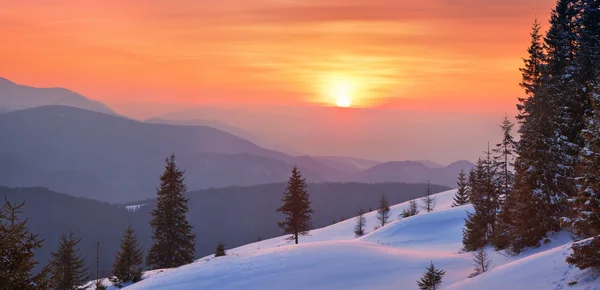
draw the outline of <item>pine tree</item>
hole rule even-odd
[[[142,276],[143,251],[131,226],[129,225],[120,241],[120,251],[117,252],[117,256],[113,264],[113,276],[111,280],[116,286],[120,288],[124,282],[131,282],[135,283],[141,280]]]
[[[356,224],[354,230],[355,235],[357,236],[361,236],[365,234],[365,231],[364,231],[366,223],[366,220],[364,216],[364,212],[362,208],[360,209],[359,209],[357,218],[356,219]]]
[[[78,246],[81,240],[81,239],[75,237],[75,234],[70,230],[68,235],[62,234],[60,243],[57,252],[50,253],[52,256],[50,261],[51,273],[51,284],[53,289],[62,289],[66,290],[77,289],[81,289],[84,284],[89,280],[88,269],[85,265],[85,258],[79,255],[79,250]]]
[[[312,226],[311,221],[311,215],[314,211],[310,207],[311,202],[309,194],[306,189],[307,187],[306,182],[296,167],[294,167],[290,176],[286,190],[284,193],[282,200],[283,205],[276,211],[285,215],[285,219],[283,222],[279,222],[278,225],[283,229],[285,234],[293,234],[289,239],[295,241],[295,244],[298,244],[298,239],[300,235],[307,235]]]
[[[470,200],[473,206],[474,213],[467,213],[467,217],[463,231],[463,245],[465,250],[470,251],[476,250],[486,245],[494,234],[494,228],[496,215],[498,207],[497,190],[493,177],[494,175],[493,166],[489,152],[487,152],[487,159],[479,159],[475,169],[470,173],[468,183],[471,190]]]
[[[514,160],[517,144],[512,135],[512,129],[515,125],[505,116],[500,128],[502,129],[503,137],[502,141],[495,146],[497,147],[493,149],[494,156],[493,161],[494,171],[496,175],[497,182],[500,189],[500,196],[505,197],[512,192],[514,181],[514,175],[511,170]]]
[[[381,197],[378,210],[377,211],[377,220],[378,220],[381,227],[385,226],[389,221],[391,214],[390,205],[385,193],[381,196]]]
[[[49,286],[48,276],[49,272],[49,267],[44,267],[39,273],[35,275],[31,273],[34,267],[38,264],[34,258],[34,251],[41,248],[43,240],[39,240],[38,235],[30,232],[27,226],[27,219],[20,221],[16,215],[20,213],[19,209],[25,204],[12,204],[5,198],[5,203],[0,209],[0,257],[5,257],[0,263],[0,282],[1,288],[9,290],[20,290],[47,289]]]
[[[503,134],[502,142],[498,143],[493,151],[495,153],[493,162],[496,184],[498,188],[498,195],[499,211],[497,214],[495,229],[494,233],[490,240],[491,244],[498,250],[506,248],[509,242],[507,234],[508,229],[506,227],[510,224],[510,220],[513,204],[512,199],[507,202],[509,196],[513,190],[514,182],[514,175],[510,168],[514,165],[514,159],[517,145],[512,136],[512,129],[514,125],[505,115],[501,127]]]
[[[438,289],[442,282],[443,277],[445,274],[445,270],[436,269],[432,262],[431,262],[430,266],[425,269],[427,270],[425,273],[417,283],[419,289],[424,290],[434,290]]]
[[[578,239],[587,239],[573,245],[573,254],[567,258],[567,262],[573,264],[582,269],[590,267],[600,268],[600,226],[600,80],[593,89],[592,100],[593,108],[595,116],[588,121],[588,128],[582,132],[585,139],[585,145],[581,153],[581,161],[579,171],[579,177],[577,180],[579,190],[577,196],[571,200],[575,217],[571,220],[569,220],[574,233]]]
[[[221,242],[219,242],[216,248],[215,253],[215,257],[219,257],[226,256],[225,244]]]
[[[469,275],[469,278],[471,278],[481,274],[490,270],[492,266],[492,261],[490,257],[489,257],[485,248],[480,248],[477,252],[473,254],[474,258],[473,259],[475,265],[475,269],[473,273]]]
[[[568,199],[576,194],[575,181],[575,170],[579,152],[583,144],[583,140],[580,133],[585,127],[585,113],[590,106],[586,94],[578,93],[579,89],[575,79],[576,73],[575,57],[578,49],[576,45],[576,21],[577,17],[576,0],[559,0],[552,12],[549,29],[544,40],[547,53],[547,67],[544,85],[544,97],[552,108],[552,113],[548,126],[552,128],[551,135],[546,137],[548,150],[547,157],[544,161],[548,166],[547,175],[554,178],[550,188],[549,197],[550,201],[549,208],[550,230],[559,230],[559,221],[561,217],[568,213]]]
[[[192,262],[195,254],[195,245],[196,235],[192,233],[192,227],[187,220],[186,215],[188,211],[187,202],[185,195],[187,188],[184,183],[184,172],[177,167],[174,154],[171,154],[165,161],[165,169],[160,178],[161,182],[160,186],[157,191],[157,203],[156,208],[151,211],[152,219],[150,223],[153,231],[152,237],[153,243],[148,253],[146,260],[147,265],[152,269],[178,267]]]
[[[417,201],[414,199],[409,201],[409,205],[408,208],[404,208],[402,214],[401,212],[401,217],[404,218],[410,217],[418,214],[419,212],[419,207]]]
[[[458,187],[457,193],[455,195],[453,199],[453,202],[452,207],[455,207],[464,205],[469,203],[469,191],[467,186],[467,182],[466,175],[463,169],[459,174],[457,183]]]
[[[549,141],[556,130],[552,123],[556,109],[550,100],[545,96],[544,85],[547,60],[541,42],[540,27],[536,19],[531,35],[531,44],[528,49],[529,57],[524,60],[525,66],[521,70],[523,79],[520,85],[524,88],[527,97],[519,99],[519,114],[517,118],[521,126],[519,132],[521,136],[517,148],[517,157],[515,161],[515,182],[513,192],[507,197],[512,205],[510,219],[510,224],[500,226],[508,230],[506,234],[510,242],[510,252],[517,253],[526,247],[537,246],[548,231],[557,230],[557,225],[552,219],[552,199],[557,191],[554,182],[555,169],[550,161],[556,160],[551,153]]]
[[[431,189],[429,181],[428,180],[425,196],[421,199],[424,204],[422,207],[422,208],[428,212],[432,212],[434,210],[436,203],[436,197],[433,197],[432,194],[433,194]]]

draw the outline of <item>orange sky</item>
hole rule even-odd
[[[528,42],[529,27],[536,14],[545,22],[554,3],[550,0],[523,1],[461,0],[406,1],[398,0],[272,0],[198,1],[116,0],[93,1],[79,0],[31,1],[0,0],[0,76],[28,85],[66,87],[107,104],[120,112],[134,116],[146,116],[172,107],[219,103],[292,105],[309,102],[333,103],[331,94],[338,83],[348,85],[354,104],[360,106],[380,105],[415,110],[483,111],[496,113],[513,112],[516,98],[523,94],[519,86],[519,70]]]

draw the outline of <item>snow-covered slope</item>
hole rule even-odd
[[[396,219],[406,204],[395,205],[392,209],[393,222],[377,230],[372,229],[376,226],[376,212],[366,214],[368,233],[362,237],[355,237],[353,230],[356,221],[352,219],[310,232],[310,236],[302,237],[299,245],[293,245],[283,237],[267,240],[228,250],[228,256],[217,258],[211,256],[200,259],[193,263],[179,268],[148,272],[144,280],[125,289],[137,289],[417,289],[416,283],[431,261],[439,268],[446,270],[442,289],[575,289],[600,290],[600,278],[594,280],[594,274],[588,271],[581,271],[565,263],[565,256],[569,253],[570,240],[567,234],[561,233],[551,237],[551,242],[537,249],[532,249],[516,257],[512,257],[489,249],[495,267],[490,271],[474,278],[467,278],[473,269],[471,253],[461,253],[461,231],[466,211],[473,210],[470,206],[451,208],[454,190],[437,194],[437,210],[431,213],[423,212],[416,216],[400,220]],[[579,282],[571,287],[567,284],[574,281]]]

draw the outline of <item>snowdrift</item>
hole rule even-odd
[[[437,203],[436,210],[430,213],[422,211],[416,216],[404,219],[397,219],[408,202],[392,207],[392,222],[376,230],[376,211],[366,214],[368,234],[357,238],[353,232],[355,220],[350,219],[331,226],[312,231],[309,236],[301,237],[299,246],[281,237],[263,241],[228,250],[228,256],[216,258],[209,256],[175,269],[168,269],[147,272],[143,281],[125,288],[129,290],[142,289],[331,289],[417,289],[416,283],[431,261],[438,267],[447,271],[441,289],[484,289],[488,290],[523,289],[557,289],[600,290],[600,277],[590,271],[582,271],[565,263],[565,257],[569,254],[571,241],[565,232],[550,237],[551,242],[536,249],[531,249],[515,257],[489,249],[494,266],[490,271],[473,278],[467,278],[473,270],[472,253],[461,253],[462,229],[466,212],[472,210],[471,206],[451,208],[452,198],[456,190],[436,194]]]

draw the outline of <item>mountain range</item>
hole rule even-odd
[[[427,161],[399,161],[383,163],[364,159],[330,156],[298,156],[264,148],[236,134],[252,138],[251,134],[219,122],[205,122],[198,120],[188,122],[180,121],[175,125],[163,120],[138,121],[117,115],[108,107],[65,89],[54,88],[42,89],[17,85],[4,79],[0,79],[0,107],[10,111],[0,114],[0,135],[4,139],[0,144],[0,184],[10,186],[42,186],[72,195],[112,202],[125,202],[153,197],[162,171],[164,158],[170,154],[175,153],[178,165],[186,171],[186,183],[191,190],[232,186],[246,186],[286,181],[293,166],[297,166],[309,182],[344,181],[356,181],[368,183],[392,182],[420,183],[429,181],[434,184],[454,187],[457,174],[462,169],[468,171],[474,166],[468,161],[457,162],[443,167]],[[42,105],[59,102],[61,105]]]
[[[64,88],[40,88],[17,84],[7,79],[0,77],[0,113],[49,105],[66,105],[103,113],[113,115],[117,114],[107,106],[100,102],[91,100],[79,94]]]

